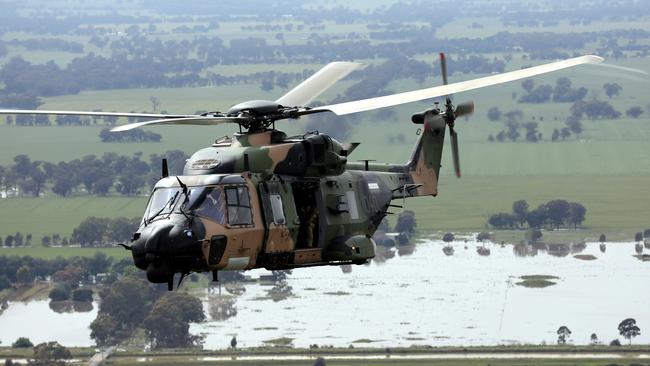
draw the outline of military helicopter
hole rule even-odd
[[[28,110],[0,110],[1,114],[51,114],[148,118],[153,119],[114,127],[111,131],[123,131],[151,125],[214,125],[230,123],[239,125],[239,132],[230,137],[218,139],[210,146],[195,152],[186,163],[182,176],[169,176],[167,162],[163,158],[161,179],[155,184],[140,225],[125,248],[131,251],[135,265],[146,272],[148,281],[167,284],[172,291],[175,273],[180,273],[178,285],[188,273],[212,271],[214,280],[218,280],[218,271],[263,268],[274,270],[327,265],[364,264],[376,254],[372,235],[396,199],[424,196],[436,196],[445,132],[448,127],[455,174],[460,177],[458,136],[454,128],[456,118],[471,114],[475,108],[472,102],[452,105],[451,94],[503,83],[580,65],[603,62],[601,57],[588,55],[448,85],[447,70],[444,54],[440,54],[443,85],[385,96],[311,108],[309,102],[361,65],[349,62],[330,63],[287,93],[275,101],[254,100],[237,104],[225,113],[211,112],[198,115],[184,115]],[[445,97],[444,105],[436,104],[430,108],[412,115],[411,121],[420,127],[420,133],[409,160],[402,164],[373,163],[369,161],[351,162],[347,159],[359,143],[342,143],[324,134],[313,132],[298,136],[289,136],[274,127],[277,121],[299,118],[304,115],[328,112],[343,115],[435,98]]]

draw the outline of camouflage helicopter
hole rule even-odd
[[[239,132],[230,137],[218,139],[210,146],[195,152],[186,163],[182,176],[169,176],[166,159],[162,163],[162,176],[153,189],[140,225],[126,248],[131,251],[135,265],[146,272],[148,281],[167,284],[172,291],[175,273],[180,273],[178,285],[188,273],[212,271],[214,281],[221,270],[284,269],[314,266],[365,263],[375,255],[375,245],[372,236],[395,199],[422,196],[436,196],[445,131],[448,126],[455,173],[460,178],[457,134],[454,129],[455,118],[473,113],[472,102],[454,105],[448,95],[538,75],[579,65],[603,62],[601,57],[589,55],[448,85],[445,56],[441,54],[442,86],[343,103],[309,108],[309,102],[361,65],[349,62],[330,63],[276,101],[253,100],[237,104],[225,113],[213,112],[196,115],[182,115],[33,110],[0,110],[1,114],[50,114],[147,118],[153,119],[114,127],[111,131],[123,131],[151,125],[213,125],[232,123],[239,125]],[[402,164],[371,163],[367,161],[349,162],[348,157],[359,143],[341,143],[326,135],[315,132],[291,137],[275,128],[275,121],[298,118],[304,115],[327,112],[343,115],[445,96],[445,103],[414,114],[410,120],[420,127],[420,133],[409,160]]]

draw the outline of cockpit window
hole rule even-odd
[[[236,187],[225,187],[226,196],[228,219],[228,223],[231,225],[252,225],[252,218],[250,201],[248,188],[244,186],[240,186]]]
[[[192,187],[188,193],[188,200],[184,207],[188,212],[211,219],[221,224],[225,224],[225,201],[223,197],[223,193],[221,187]]]

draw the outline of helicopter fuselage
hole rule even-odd
[[[181,273],[229,270],[246,270],[255,268],[282,269],[323,265],[362,264],[375,256],[375,245],[372,236],[387,213],[393,199],[424,195],[435,195],[445,122],[427,124],[410,161],[405,165],[358,163],[347,163],[347,156],[356,144],[342,144],[326,135],[316,134],[288,138],[282,132],[274,130],[261,133],[236,135],[234,139],[221,139],[211,146],[196,152],[187,162],[182,176],[167,176],[158,181],[154,188],[141,225],[133,237],[131,248],[136,266],[146,271],[150,282],[169,282],[175,273]],[[423,149],[426,139],[434,139]]]

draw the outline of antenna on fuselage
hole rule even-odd
[[[161,178],[165,178],[169,176],[168,163],[166,158],[163,158],[162,161],[162,169]]]

